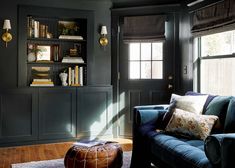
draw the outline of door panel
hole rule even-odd
[[[123,43],[122,38],[122,34],[123,18],[120,19],[120,38],[119,61],[119,71],[120,75],[119,84],[119,94],[118,92],[119,102],[118,112],[119,120],[119,136],[124,137],[132,137],[132,127],[133,107],[138,105],[161,104],[165,104],[169,102],[170,96],[174,89],[174,71],[173,73],[174,65],[174,15],[169,13],[167,17],[166,28],[166,40],[161,43],[153,43],[152,44],[140,43],[136,45],[135,49],[132,48],[134,44]],[[154,56],[154,52],[159,51],[163,54],[158,57]],[[149,60],[149,53],[151,53],[152,60]],[[134,68],[130,66],[134,64],[138,65]],[[151,79],[144,79],[147,75]],[[154,49],[159,44],[160,48]],[[145,73],[147,72],[152,72],[152,74]],[[158,73],[154,75],[153,71]],[[162,74],[158,72],[162,70]],[[142,77],[141,74],[146,74]]]

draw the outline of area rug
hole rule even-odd
[[[11,165],[12,168],[65,168],[64,165],[64,159],[53,159],[55,160],[38,161],[22,163],[14,164]],[[131,154],[133,153],[129,152],[124,152],[123,155],[123,164],[122,168],[129,168],[130,166]]]

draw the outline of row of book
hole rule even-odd
[[[84,84],[84,67],[80,67],[76,66],[74,68],[70,67],[68,69],[68,86],[83,86]]]
[[[51,38],[47,36],[51,33],[48,32],[48,26],[44,24],[39,23],[41,22],[35,20],[32,16],[28,16],[27,19],[27,29],[28,37],[31,38]]]

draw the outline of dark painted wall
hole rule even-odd
[[[94,11],[94,52],[93,59],[91,65],[92,72],[91,74],[91,84],[97,85],[102,84],[109,85],[111,82],[111,46],[110,44],[104,49],[100,47],[98,41],[99,39],[100,25],[105,25],[108,27],[109,39],[110,41],[110,28],[111,18],[110,9],[112,5],[111,1],[107,0],[98,1],[92,0],[30,0],[10,0],[6,1],[3,1],[0,7],[0,33],[2,34],[3,30],[2,29],[4,19],[10,19],[12,28],[10,31],[13,36],[13,40],[9,43],[7,48],[5,48],[5,45],[1,39],[0,46],[0,71],[1,77],[0,88],[13,88],[17,87],[17,81],[18,61],[17,50],[18,42],[18,37],[17,30],[18,32],[17,22],[21,22],[18,19],[18,5],[32,5],[49,7],[66,8],[86,10],[90,10]]]
[[[186,9],[182,8],[180,13],[179,16],[179,52],[180,58],[179,62],[177,62],[179,67],[180,75],[179,93],[183,94],[188,91],[193,90],[193,57],[192,38],[190,28],[190,19],[188,11]]]

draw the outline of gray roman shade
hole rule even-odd
[[[165,38],[165,27],[166,15],[150,15],[146,16],[134,16],[124,17],[123,37],[123,41],[128,43],[129,42],[142,42],[146,41],[150,42],[153,41],[157,41],[164,40]]]
[[[223,1],[218,3],[199,10],[195,11],[191,13],[192,24],[192,28],[191,31],[194,36],[199,36],[208,34],[221,32],[223,31],[235,29],[235,1],[233,0],[225,0]]]

